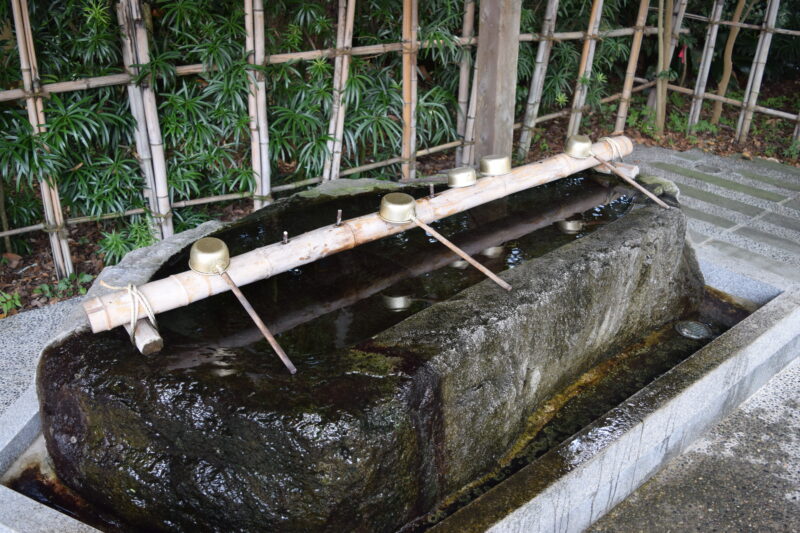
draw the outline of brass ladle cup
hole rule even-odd
[[[484,266],[428,225],[416,218],[415,213],[415,207],[416,203],[413,197],[404,193],[389,193],[382,198],[378,216],[387,222],[397,224],[411,222],[416,224],[463,259],[479,270],[497,284],[509,292],[513,288]]]
[[[621,179],[647,196],[661,207],[670,210],[670,206],[648,190],[635,181],[618,170],[612,163],[601,158],[591,151],[592,141],[588,136],[582,135],[573,135],[568,138],[565,149],[565,153],[570,156],[577,159],[584,159],[592,157],[598,161],[603,166],[608,169]]]
[[[230,287],[232,291],[255,324],[292,375],[298,371],[281,347],[239,288],[226,271],[230,263],[230,255],[226,244],[218,238],[206,237],[195,242],[190,250],[189,268],[195,272],[205,275],[220,275]]]

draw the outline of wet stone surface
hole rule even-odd
[[[526,418],[553,394],[599,361],[611,347],[689,312],[698,305],[703,284],[692,254],[684,243],[685,221],[680,211],[638,207],[608,227],[592,223],[579,235],[560,234],[552,222],[579,213],[586,222],[608,222],[629,208],[629,202],[581,179],[569,179],[478,208],[435,224],[437,229],[473,254],[501,244],[504,251],[496,257],[477,256],[516,288],[507,294],[473,270],[450,266],[456,257],[418,229],[406,232],[243,288],[299,369],[290,377],[229,293],[160,316],[159,324],[167,346],[161,354],[145,357],[132,350],[123,331],[73,335],[43,354],[38,377],[45,437],[60,479],[88,499],[114,512],[134,528],[187,531],[318,530],[391,531],[430,510],[436,502],[492,468],[523,432]],[[233,255],[278,240],[285,229],[291,236],[331,222],[340,208],[348,218],[376,210],[380,194],[368,193],[347,197],[318,196],[281,201],[217,235],[227,241]],[[186,269],[186,250],[170,259],[155,277]]]

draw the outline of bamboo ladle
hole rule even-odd
[[[565,149],[565,153],[570,156],[577,159],[584,159],[592,157],[598,161],[603,166],[607,168],[613,173],[624,181],[644,194],[664,209],[670,209],[670,206],[664,202],[654,194],[637,182],[618,170],[616,166],[593,153],[592,148],[592,141],[588,136],[582,135],[572,135],[567,141]],[[613,150],[617,150],[614,139],[608,138],[604,138],[600,141],[608,141]]]
[[[230,256],[228,248],[224,241],[213,237],[205,237],[195,242],[192,246],[190,252],[189,266],[193,271],[205,275],[218,275],[225,280],[240,303],[291,374],[295,374],[297,370],[277,341],[239,288],[226,271],[230,263]]]
[[[415,213],[415,201],[413,197],[404,193],[390,193],[382,197],[379,213],[379,217],[390,223],[399,224],[413,222],[485,275],[505,290],[509,291],[513,288],[488,269],[427,224],[416,218]]]

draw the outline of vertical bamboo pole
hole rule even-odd
[[[349,76],[349,71],[351,59],[350,52],[353,40],[356,0],[348,0],[347,7],[343,41],[343,52],[341,56],[341,72],[339,80],[339,87],[334,94],[334,101],[335,111],[332,115],[332,123],[335,116],[333,140],[332,159],[328,179],[334,180],[339,178],[341,167],[341,161],[343,146],[344,125],[346,110],[346,105],[344,101],[344,93]]]
[[[342,88],[341,84],[343,55],[337,51],[344,49],[344,44],[347,8],[347,0],[339,0],[336,45],[337,53],[334,59],[334,74],[332,82],[333,94],[328,132],[329,139],[326,144],[328,153],[324,165],[322,175],[323,182],[331,179],[330,175],[333,161],[333,153],[335,141],[335,132],[339,108],[341,101],[340,97]]]
[[[475,154],[474,146],[475,134],[475,122],[477,106],[477,78],[478,74],[476,66],[473,66],[473,73],[471,86],[469,103],[465,126],[464,143],[464,147],[461,165],[472,166],[475,164],[474,158]]]
[[[46,130],[42,97],[36,94],[40,84],[37,63],[30,24],[27,0],[11,0],[23,81],[23,86],[26,93],[26,105],[29,121],[35,133],[40,134]],[[48,179],[40,181],[40,191],[43,203],[43,210],[51,247],[56,273],[59,278],[67,277],[74,271],[70,253],[61,205],[55,177],[50,176],[51,183]]]
[[[248,128],[250,132],[251,146],[251,166],[256,185],[257,192],[260,186],[261,168],[260,148],[259,146],[260,136],[258,128],[258,109],[256,97],[257,88],[255,71],[248,70],[247,74],[248,78]],[[253,0],[244,0],[245,30],[245,48],[248,64],[255,64],[255,58]],[[254,208],[259,209],[260,199],[254,196]]]
[[[748,81],[744,99],[737,126],[737,142],[742,143],[746,141],[752,122],[754,110],[759,94],[773,33],[780,4],[780,0],[769,0],[757,47]]]
[[[269,137],[267,111],[267,95],[265,74],[260,71],[255,71],[255,100],[258,141],[259,162],[260,166],[254,198],[254,208],[258,209],[271,203],[271,170],[269,148]],[[265,27],[263,0],[253,0],[253,21],[254,61],[256,65],[264,66],[266,58]]]
[[[403,117],[402,150],[401,156],[403,160],[401,165],[402,181],[410,181],[416,177],[416,115],[417,93],[417,47],[418,7],[417,0],[403,0],[402,32],[403,48],[402,68],[403,80],[402,86],[403,98]]]
[[[667,68],[669,66],[679,39],[680,32],[687,7],[688,0],[679,0],[678,6],[670,23],[670,41],[667,56]]]
[[[650,0],[641,0],[637,16],[635,29],[621,97],[615,125],[614,134],[620,134],[624,132],[632,91],[634,80],[642,43],[644,29],[650,4]]]
[[[135,138],[137,157],[144,179],[143,195],[148,203],[150,211],[154,213],[158,212],[158,205],[155,193],[155,179],[152,159],[146,126],[141,88],[132,81],[127,86],[130,110],[135,122]],[[132,31],[132,26],[127,19],[128,10],[125,0],[118,3],[116,7],[122,42],[121,50],[126,71],[134,78],[139,74],[139,69],[136,65]],[[151,228],[153,235],[159,239],[163,237],[160,224],[154,223]]]
[[[593,59],[596,47],[597,37],[603,6],[603,0],[594,0],[592,7],[586,36],[584,42],[574,94],[570,119],[567,131],[567,137],[579,133],[582,111],[588,92],[588,84],[591,77]]]
[[[462,141],[465,139],[468,108],[470,92],[470,70],[472,54],[472,49],[466,45],[461,48],[462,57],[460,63],[460,70],[458,96],[457,135]],[[464,9],[464,14],[462,28],[462,38],[469,38],[473,36],[474,32],[475,4],[475,0],[465,0]],[[464,146],[462,145],[456,148],[456,167],[462,166],[463,162],[463,158]]]
[[[548,0],[545,11],[541,34],[542,39],[538,46],[534,72],[531,81],[526,109],[522,127],[517,155],[522,161],[526,156],[530,148],[533,130],[540,106],[545,76],[549,62],[550,53],[553,45],[553,38],[558,8],[559,0]]]
[[[698,123],[702,109],[703,100],[714,52],[720,21],[725,0],[716,0],[711,10],[705,43],[699,67],[691,106],[688,119],[688,131]]]
[[[153,170],[153,190],[155,197],[156,210],[151,214],[156,218],[161,230],[161,234],[164,239],[174,234],[171,207],[169,197],[165,156],[161,133],[155,92],[152,78],[141,81],[140,89],[143,113]],[[149,64],[149,47],[148,36],[142,8],[141,0],[122,0],[126,11],[124,19],[125,30],[128,34],[132,47],[134,64]]]
[[[664,56],[663,58],[664,66],[659,69],[659,73],[669,69],[674,51],[677,44],[679,35],[686,9],[688,0],[680,0],[676,8],[673,0],[669,0],[667,4],[667,11],[663,15],[662,24],[661,28],[667,31],[664,33],[660,33],[658,43],[665,43],[663,52]],[[658,90],[650,93],[647,103],[647,106],[652,109],[656,109],[656,102],[658,94]],[[668,35],[672,35],[667,43]],[[667,13],[671,13],[668,19]],[[662,10],[663,6],[658,9]],[[664,93],[667,90],[663,89]]]
[[[666,54],[665,37],[667,33],[665,30],[665,23],[664,0],[659,0],[658,17],[658,62],[655,97],[656,119],[655,126],[656,132],[662,135],[665,121],[665,101],[668,79],[664,77],[664,71],[666,67]],[[653,98],[653,93],[651,93],[649,100]],[[648,106],[651,104],[648,100]]]

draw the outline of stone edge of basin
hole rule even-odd
[[[735,408],[800,354],[800,284],[795,284],[740,323],[592,424],[433,528],[437,532],[456,532],[490,531],[495,532],[582,531],[624,499],[670,460],[681,453],[698,437]]]

